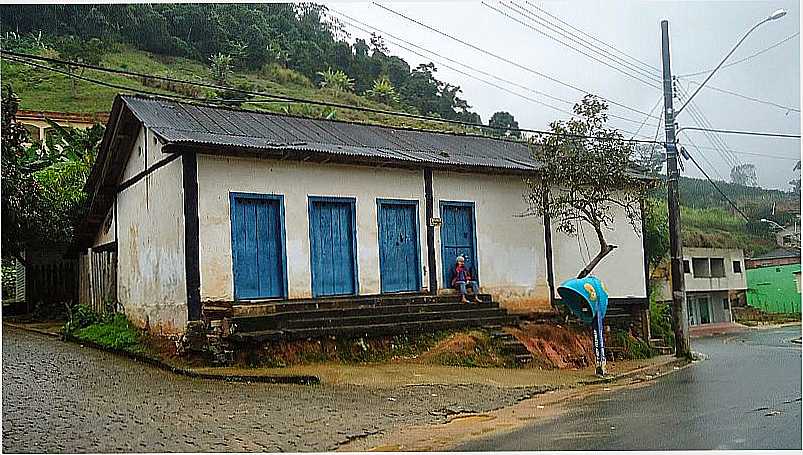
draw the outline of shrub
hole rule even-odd
[[[614,333],[614,342],[616,346],[621,347],[625,359],[646,359],[655,355],[655,351],[648,343],[633,336],[626,331],[619,330]]]
[[[671,307],[669,303],[661,303],[656,301],[656,297],[658,290],[654,289],[650,297],[650,305],[649,309],[650,323],[650,332],[655,338],[660,338],[664,341],[665,345],[670,347],[674,346],[674,333],[672,329],[671,316]]]
[[[291,69],[285,68],[275,63],[263,65],[259,72],[259,75],[272,81],[282,85],[292,85],[307,88],[312,88],[313,85],[309,78],[302,74]]]
[[[64,333],[69,335],[80,329],[87,327],[100,321],[101,317],[88,306],[84,305],[76,305],[68,308],[68,320],[64,327]]]

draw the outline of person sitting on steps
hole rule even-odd
[[[459,291],[461,295],[461,303],[469,303],[466,297],[467,291],[467,286],[470,286],[476,303],[482,303],[482,301],[479,297],[479,292],[478,283],[474,280],[473,280],[469,270],[465,266],[465,258],[459,255],[456,259],[456,264],[453,270],[451,285]]]

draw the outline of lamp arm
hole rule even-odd
[[[724,58],[718,65],[717,67],[712,70],[706,78],[686,100],[682,106],[677,110],[675,112],[675,119],[679,113],[685,108],[694,97],[720,68],[750,34],[761,25],[770,20],[768,17],[755,25],[743,35],[743,36]]]

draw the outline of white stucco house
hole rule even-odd
[[[139,96],[119,96],[115,99],[100,152],[86,187],[92,197],[88,215],[75,237],[78,250],[87,257],[98,251],[117,251],[116,299],[134,322],[164,333],[181,332],[188,321],[198,320],[209,309],[270,302],[274,310],[286,302],[394,294],[433,295],[449,291],[449,271],[457,254],[465,255],[482,288],[511,313],[549,311],[556,284],[577,274],[589,255],[577,239],[557,232],[542,218],[518,216],[526,211],[524,176],[537,176],[538,168],[524,143],[486,137],[295,117]],[[611,305],[645,325],[647,296],[643,236],[620,214],[608,240],[620,247],[595,270],[611,292]]]
[[[683,260],[685,287],[687,295],[687,308],[689,325],[694,326],[708,324],[733,322],[732,303],[747,290],[747,281],[744,255],[742,249],[722,248],[683,247]],[[659,301],[671,301],[670,282],[666,281],[662,284]]]

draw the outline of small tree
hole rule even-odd
[[[586,277],[603,258],[617,247],[606,242],[605,230],[612,229],[615,220],[614,209],[621,209],[636,233],[640,235],[641,203],[652,185],[651,181],[634,172],[634,147],[618,130],[606,127],[607,115],[607,105],[596,96],[588,95],[574,106],[575,117],[567,121],[555,121],[550,124],[551,134],[536,135],[532,140],[532,156],[541,166],[538,178],[526,178],[529,191],[525,196],[530,208],[528,214],[541,215],[547,214],[558,230],[570,235],[577,235],[576,222],[585,223],[592,227],[596,234],[600,251],[580,272],[578,278]]]
[[[735,165],[731,170],[731,177],[732,183],[747,186],[753,187],[757,186],[757,179],[755,165],[748,163]]]
[[[233,59],[230,55],[219,53],[211,56],[209,59],[211,76],[213,81],[217,84],[227,86],[232,72]]]
[[[505,111],[500,111],[493,114],[489,120],[490,132],[491,135],[502,137],[507,136],[519,138],[522,132],[518,131],[519,125],[513,115]]]
[[[372,99],[389,105],[399,103],[399,97],[392,82],[384,75],[374,80],[373,87],[366,92],[367,96]]]
[[[330,88],[336,91],[344,92],[353,90],[354,84],[354,80],[348,77],[348,75],[341,70],[333,71],[330,67],[326,71],[317,73],[322,79],[320,83],[321,88]]]

